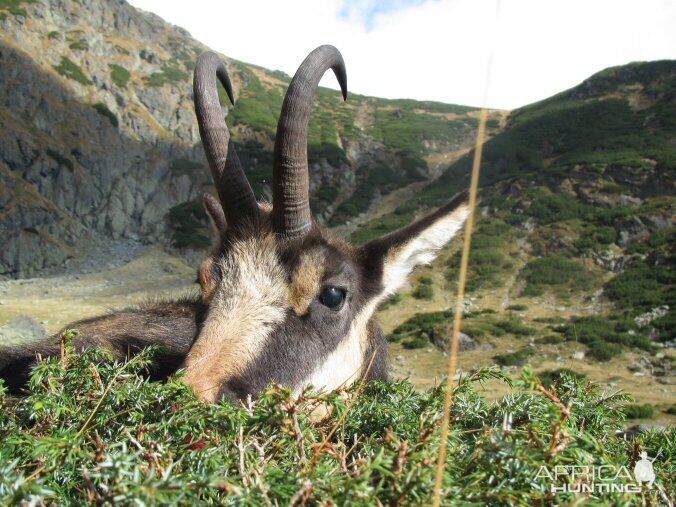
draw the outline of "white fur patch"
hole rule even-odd
[[[389,253],[384,262],[383,273],[384,296],[392,294],[402,287],[411,271],[418,265],[431,263],[436,257],[439,250],[453,238],[469,215],[469,207],[464,204],[442,217],[421,232],[418,236],[413,238],[400,247]]]
[[[320,391],[331,391],[341,387],[350,385],[359,378],[362,370],[367,342],[367,327],[379,300],[371,300],[353,320],[349,333],[338,346],[311,374],[295,391],[297,397],[304,388],[310,385]]]
[[[200,398],[207,400],[216,400],[223,381],[240,373],[247,364],[256,358],[273,329],[284,320],[286,311],[285,297],[287,290],[284,271],[277,261],[273,237],[269,235],[258,239],[251,238],[234,244],[226,257],[219,260],[223,279],[215,291],[206,320],[200,333],[185,361],[186,373],[184,381],[194,389]]]

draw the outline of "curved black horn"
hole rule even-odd
[[[257,217],[258,209],[257,202],[237,156],[222,114],[218,95],[216,77],[222,83],[232,103],[234,102],[231,83],[224,64],[214,52],[205,52],[199,58],[196,65],[193,84],[195,108],[201,138],[221,204],[228,224],[233,225],[248,217]]]
[[[277,129],[274,152],[273,189],[273,225],[276,232],[290,239],[303,236],[311,228],[311,213],[309,203],[309,181],[307,151],[308,123],[316,88],[323,74],[330,68],[334,71],[340,85],[344,100],[347,98],[347,81],[344,61],[339,51],[334,46],[324,45],[312,51],[302,63],[291,81],[285,97]]]

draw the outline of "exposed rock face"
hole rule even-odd
[[[0,256],[0,275],[13,277],[32,275],[77,254],[78,245],[93,231],[115,238],[139,236],[150,242],[167,240],[166,212],[174,205],[194,198],[208,178],[206,168],[191,177],[171,172],[171,161],[182,158],[204,162],[192,108],[189,78],[173,85],[145,87],[135,74],[151,74],[161,69],[142,58],[136,41],[150,39],[157,54],[170,58],[172,46],[194,43],[186,33],[151,15],[141,15],[124,2],[85,2],[55,1],[25,5],[28,17],[8,16],[3,23],[0,44],[0,173],[0,233],[4,243]],[[129,79],[115,81],[110,64],[120,66],[130,73]]]

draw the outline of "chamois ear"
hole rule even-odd
[[[218,200],[214,196],[207,192],[203,193],[203,204],[213,226],[217,233],[222,236],[227,228],[227,224],[223,208]]]
[[[469,215],[468,193],[464,192],[436,211],[405,227],[372,241],[361,247],[359,253],[365,267],[365,274],[379,287],[378,296],[383,297],[393,294],[403,286],[408,276],[415,266],[432,262],[436,257],[439,250],[451,240],[461,227]]]

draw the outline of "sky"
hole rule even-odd
[[[293,75],[299,64],[310,51],[321,44],[332,44],[340,50],[346,63],[349,92],[388,98],[407,98],[503,109],[513,109],[548,97],[578,84],[591,75],[608,67],[636,61],[676,59],[676,0],[273,0],[128,0],[132,5],[157,14],[169,22],[187,29],[193,37],[229,57]],[[334,77],[328,72],[320,85],[337,88]]]

